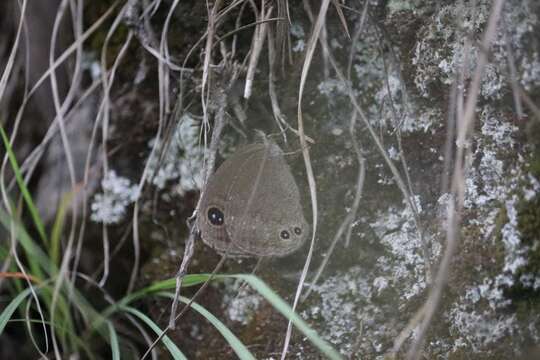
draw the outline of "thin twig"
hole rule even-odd
[[[246,80],[243,98],[248,99],[250,98],[256,69],[261,51],[265,42],[268,25],[266,22],[262,22],[262,23],[256,26],[253,37],[251,49],[251,54],[246,76]],[[260,16],[259,14],[261,20],[265,20],[269,19],[273,8],[269,7],[265,13],[264,0],[262,2],[262,6]]]
[[[193,219],[197,216],[200,203],[200,199],[202,199],[207,182],[214,169],[216,155],[223,129],[225,125],[225,113],[227,106],[227,92],[235,83],[238,73],[234,70],[227,88],[219,91],[217,103],[218,104],[210,146],[208,158],[205,164],[206,171],[203,176],[204,182],[203,190],[199,198],[199,201],[191,218]],[[186,243],[184,253],[180,267],[176,275],[176,286],[175,295],[171,307],[171,311],[168,328],[173,329],[175,328],[176,313],[178,301],[180,294],[182,281],[187,272],[193,256],[195,238],[199,235],[196,226],[192,226],[188,240]]]
[[[345,237],[345,246],[348,247],[349,245],[353,224],[356,219],[361,199],[365,181],[365,164],[366,160],[362,153],[361,147],[357,138],[355,130],[357,115],[356,109],[352,112],[349,130],[359,165],[357,181],[354,199],[350,209],[335,234],[331,244],[327,251],[323,260],[316,272],[307,291],[303,297],[304,301],[313,290],[324,270],[339,240]]]
[[[76,193],[76,186],[77,182],[74,164],[70,142],[65,128],[64,119],[67,103],[60,103],[60,95],[55,71],[53,70],[50,77],[53,101],[56,113],[56,120],[59,126],[62,144],[66,160],[72,191]],[[76,224],[78,216],[78,209],[74,201],[71,205],[72,216],[67,244],[65,248],[57,279],[55,283],[50,311],[51,315],[50,319],[53,324],[56,316],[56,308],[60,291],[70,264],[72,259],[73,245],[75,238]],[[68,0],[63,0],[58,10],[54,23],[51,38],[49,57],[49,64],[51,68],[54,63],[56,44],[60,28],[61,20],[68,4]],[[55,355],[59,360],[61,357],[60,350],[56,340],[56,337],[52,331],[51,336]],[[77,42],[79,48],[81,42]]]
[[[225,255],[221,257],[219,263],[215,267],[209,277],[201,286],[191,298],[189,302],[185,304],[181,311],[172,319],[173,325],[180,318],[188,311],[192,304],[203,292],[223,265],[228,256]],[[169,326],[163,330],[163,331],[150,346],[145,353],[141,358],[141,360],[144,360],[148,355],[170,330],[174,330]],[[173,303],[178,301],[180,294],[178,288],[173,299]],[[178,278],[177,280],[177,286],[178,284]]]
[[[463,162],[466,141],[473,127],[476,105],[479,94],[481,80],[488,61],[487,49],[489,49],[496,34],[498,21],[504,4],[504,0],[495,0],[492,6],[486,29],[484,33],[481,45],[486,51],[481,51],[479,57],[472,81],[467,92],[468,96],[464,112],[459,115],[458,139],[456,153],[456,163],[454,170],[452,185],[452,190],[455,195],[449,203],[447,211],[447,246],[428,298],[424,305],[424,316],[412,345],[407,354],[407,359],[412,360],[419,359],[421,350],[424,344],[428,328],[439,305],[443,290],[448,280],[450,264],[456,251],[459,238],[459,229],[465,193],[464,176],[467,166],[467,162]]]
[[[285,119],[282,113],[280,108],[275,85],[275,70],[276,50],[274,38],[272,31],[267,31],[268,41],[267,39],[268,47],[268,59],[269,63],[268,68],[268,90],[270,98],[272,110],[275,121],[284,137],[285,142],[286,140],[286,136],[285,129],[282,124],[288,124]]]
[[[318,207],[316,183],[304,129],[302,106],[303,95],[309,69],[312,62],[317,42],[320,38],[321,32],[325,26],[326,15],[330,0],[323,0],[308,43],[304,62],[302,70],[298,95],[297,113],[299,137],[309,186],[312,211],[312,236],[308,253],[296,291],[293,303],[292,310],[295,311],[302,291],[312,258],[317,231],[318,215]],[[281,356],[281,360],[285,358],[287,353],[292,333],[292,319],[289,320]]]
[[[117,28],[120,26],[126,7],[123,7],[113,22],[105,38],[101,53],[101,66],[103,70],[101,75],[101,81],[103,89],[103,96],[96,119],[94,129],[97,130],[99,124],[101,124],[102,146],[101,158],[102,170],[102,175],[107,176],[109,172],[108,159],[108,149],[107,145],[109,133],[110,103],[110,91],[114,82],[116,71],[126,53],[132,38],[132,34],[128,33],[125,41],[116,57],[110,72],[106,71],[107,65],[107,51],[109,43]],[[103,273],[99,284],[103,287],[109,275],[109,245],[107,223],[102,223],[102,230],[104,265]],[[86,160],[84,184],[86,185],[88,180],[92,149],[96,134],[93,130],[90,145]],[[86,204],[86,193],[84,197]],[[82,242],[79,248],[81,248]]]
[[[384,51],[381,46],[382,36],[377,30],[376,33],[379,40],[378,47],[379,53],[382,59],[383,69],[385,75],[384,79],[391,112],[394,119],[396,140],[398,145],[398,153],[405,177],[407,187],[403,194],[408,205],[411,210],[415,227],[422,247],[424,262],[424,270],[426,281],[429,284],[432,278],[431,263],[431,252],[430,247],[424,235],[424,230],[421,224],[419,210],[414,197],[415,192],[413,190],[409,171],[402,145],[401,134],[401,124],[400,117],[397,112],[389,81],[389,68],[384,55]],[[400,80],[400,84],[403,88],[401,92],[402,96],[402,104],[406,110],[408,103],[405,96],[406,90],[401,75],[399,75]],[[394,56],[396,72],[400,74],[399,63]],[[393,49],[393,45],[388,42],[388,48]],[[376,31],[379,27],[375,26]],[[381,140],[384,138],[381,136]]]

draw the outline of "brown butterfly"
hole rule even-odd
[[[235,256],[284,256],[298,249],[304,242],[309,232],[309,228],[303,214],[298,187],[289,167],[279,146],[267,139],[264,143],[255,143],[244,147],[228,158],[209,179],[200,204],[197,224],[204,242],[220,253]]]

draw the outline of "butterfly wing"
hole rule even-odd
[[[242,256],[244,251],[236,246],[230,239],[227,229],[231,220],[227,213],[227,203],[231,199],[227,196],[238,173],[238,168],[244,164],[254,151],[254,145],[250,145],[245,147],[228,158],[209,179],[204,190],[197,217],[197,225],[201,233],[201,237],[204,243],[216,250],[217,252],[231,256]]]
[[[254,256],[283,256],[299,248],[305,240],[309,231],[301,206],[299,190],[289,167],[285,160],[281,150],[273,141],[251,148],[251,155],[246,157],[236,174],[226,196],[226,218],[228,222],[227,231],[229,237],[236,248]]]

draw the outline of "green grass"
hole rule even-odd
[[[22,175],[17,161],[14,153],[9,142],[7,135],[2,127],[0,125],[0,135],[4,144],[10,163],[15,175],[17,183],[22,194],[24,200],[31,215],[32,219],[40,237],[45,244],[48,242],[44,226],[40,216],[31,196],[29,191],[25,183]]]

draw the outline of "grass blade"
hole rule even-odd
[[[0,335],[2,334],[4,329],[8,322],[11,318],[13,314],[21,303],[31,292],[29,287],[22,292],[17,295],[0,314]]]
[[[38,232],[45,245],[47,245],[48,241],[44,226],[40,216],[31,196],[25,183],[22,175],[17,161],[14,153],[12,149],[8,138],[2,126],[0,126],[0,134],[8,155],[12,169],[13,169],[16,179],[18,185]]]
[[[35,244],[33,240],[28,234],[22,224],[17,220],[12,218],[0,207],[0,222],[9,232],[13,222],[15,225],[15,231],[18,240],[25,252],[28,260],[32,275],[41,281],[44,279],[44,274],[42,270],[43,268],[48,273],[52,268],[52,264],[47,256],[40,247]]]
[[[257,277],[253,275],[241,275],[216,275],[213,279],[235,278],[244,280],[249,284],[277,310],[293,323],[299,331],[303,333],[328,359],[342,359],[341,355],[327,342],[320,337],[301,317],[296,314],[290,306],[265,283]],[[186,276],[186,281],[192,276],[192,280],[203,281],[210,278],[209,274],[194,275]],[[217,330],[221,332],[220,327],[221,322],[214,324],[213,319],[220,321],[208,312],[213,318],[206,317],[201,311],[201,314],[215,326]],[[168,284],[170,289],[174,288],[174,279],[160,282],[161,286]],[[235,340],[226,338],[231,346]],[[198,311],[193,302],[192,307]],[[149,286],[146,290],[150,288]]]
[[[218,330],[240,359],[245,360],[255,360],[255,358],[251,352],[247,348],[229,329],[227,326],[211,313],[199,304],[192,302],[190,307],[197,312],[207,320]],[[189,303],[190,299],[181,296],[179,300],[185,304]],[[172,299],[174,298],[174,294],[170,293],[166,293],[166,296]]]
[[[163,331],[147,316],[138,310],[134,308],[126,306],[122,306],[121,310],[132,314],[140,319],[145,323],[159,336]],[[176,345],[172,342],[168,336],[164,336],[162,341],[174,359],[181,360],[188,360],[185,356]]]
[[[327,342],[320,337],[301,317],[296,314],[290,306],[258,277],[251,275],[244,275],[239,275],[225,276],[241,279],[245,281],[262,296],[271,303],[273,307],[277,310],[293,323],[299,331],[303,333],[328,359],[342,359],[341,355]]]
[[[111,322],[107,322],[108,329],[109,333],[109,337],[111,348],[111,356],[113,360],[120,360],[120,353],[118,337],[114,327]]]
[[[53,227],[51,233],[51,242],[49,252],[51,261],[55,266],[59,265],[59,261],[60,243],[61,237],[67,210],[73,199],[75,193],[71,191],[64,195],[62,199],[56,215]]]

